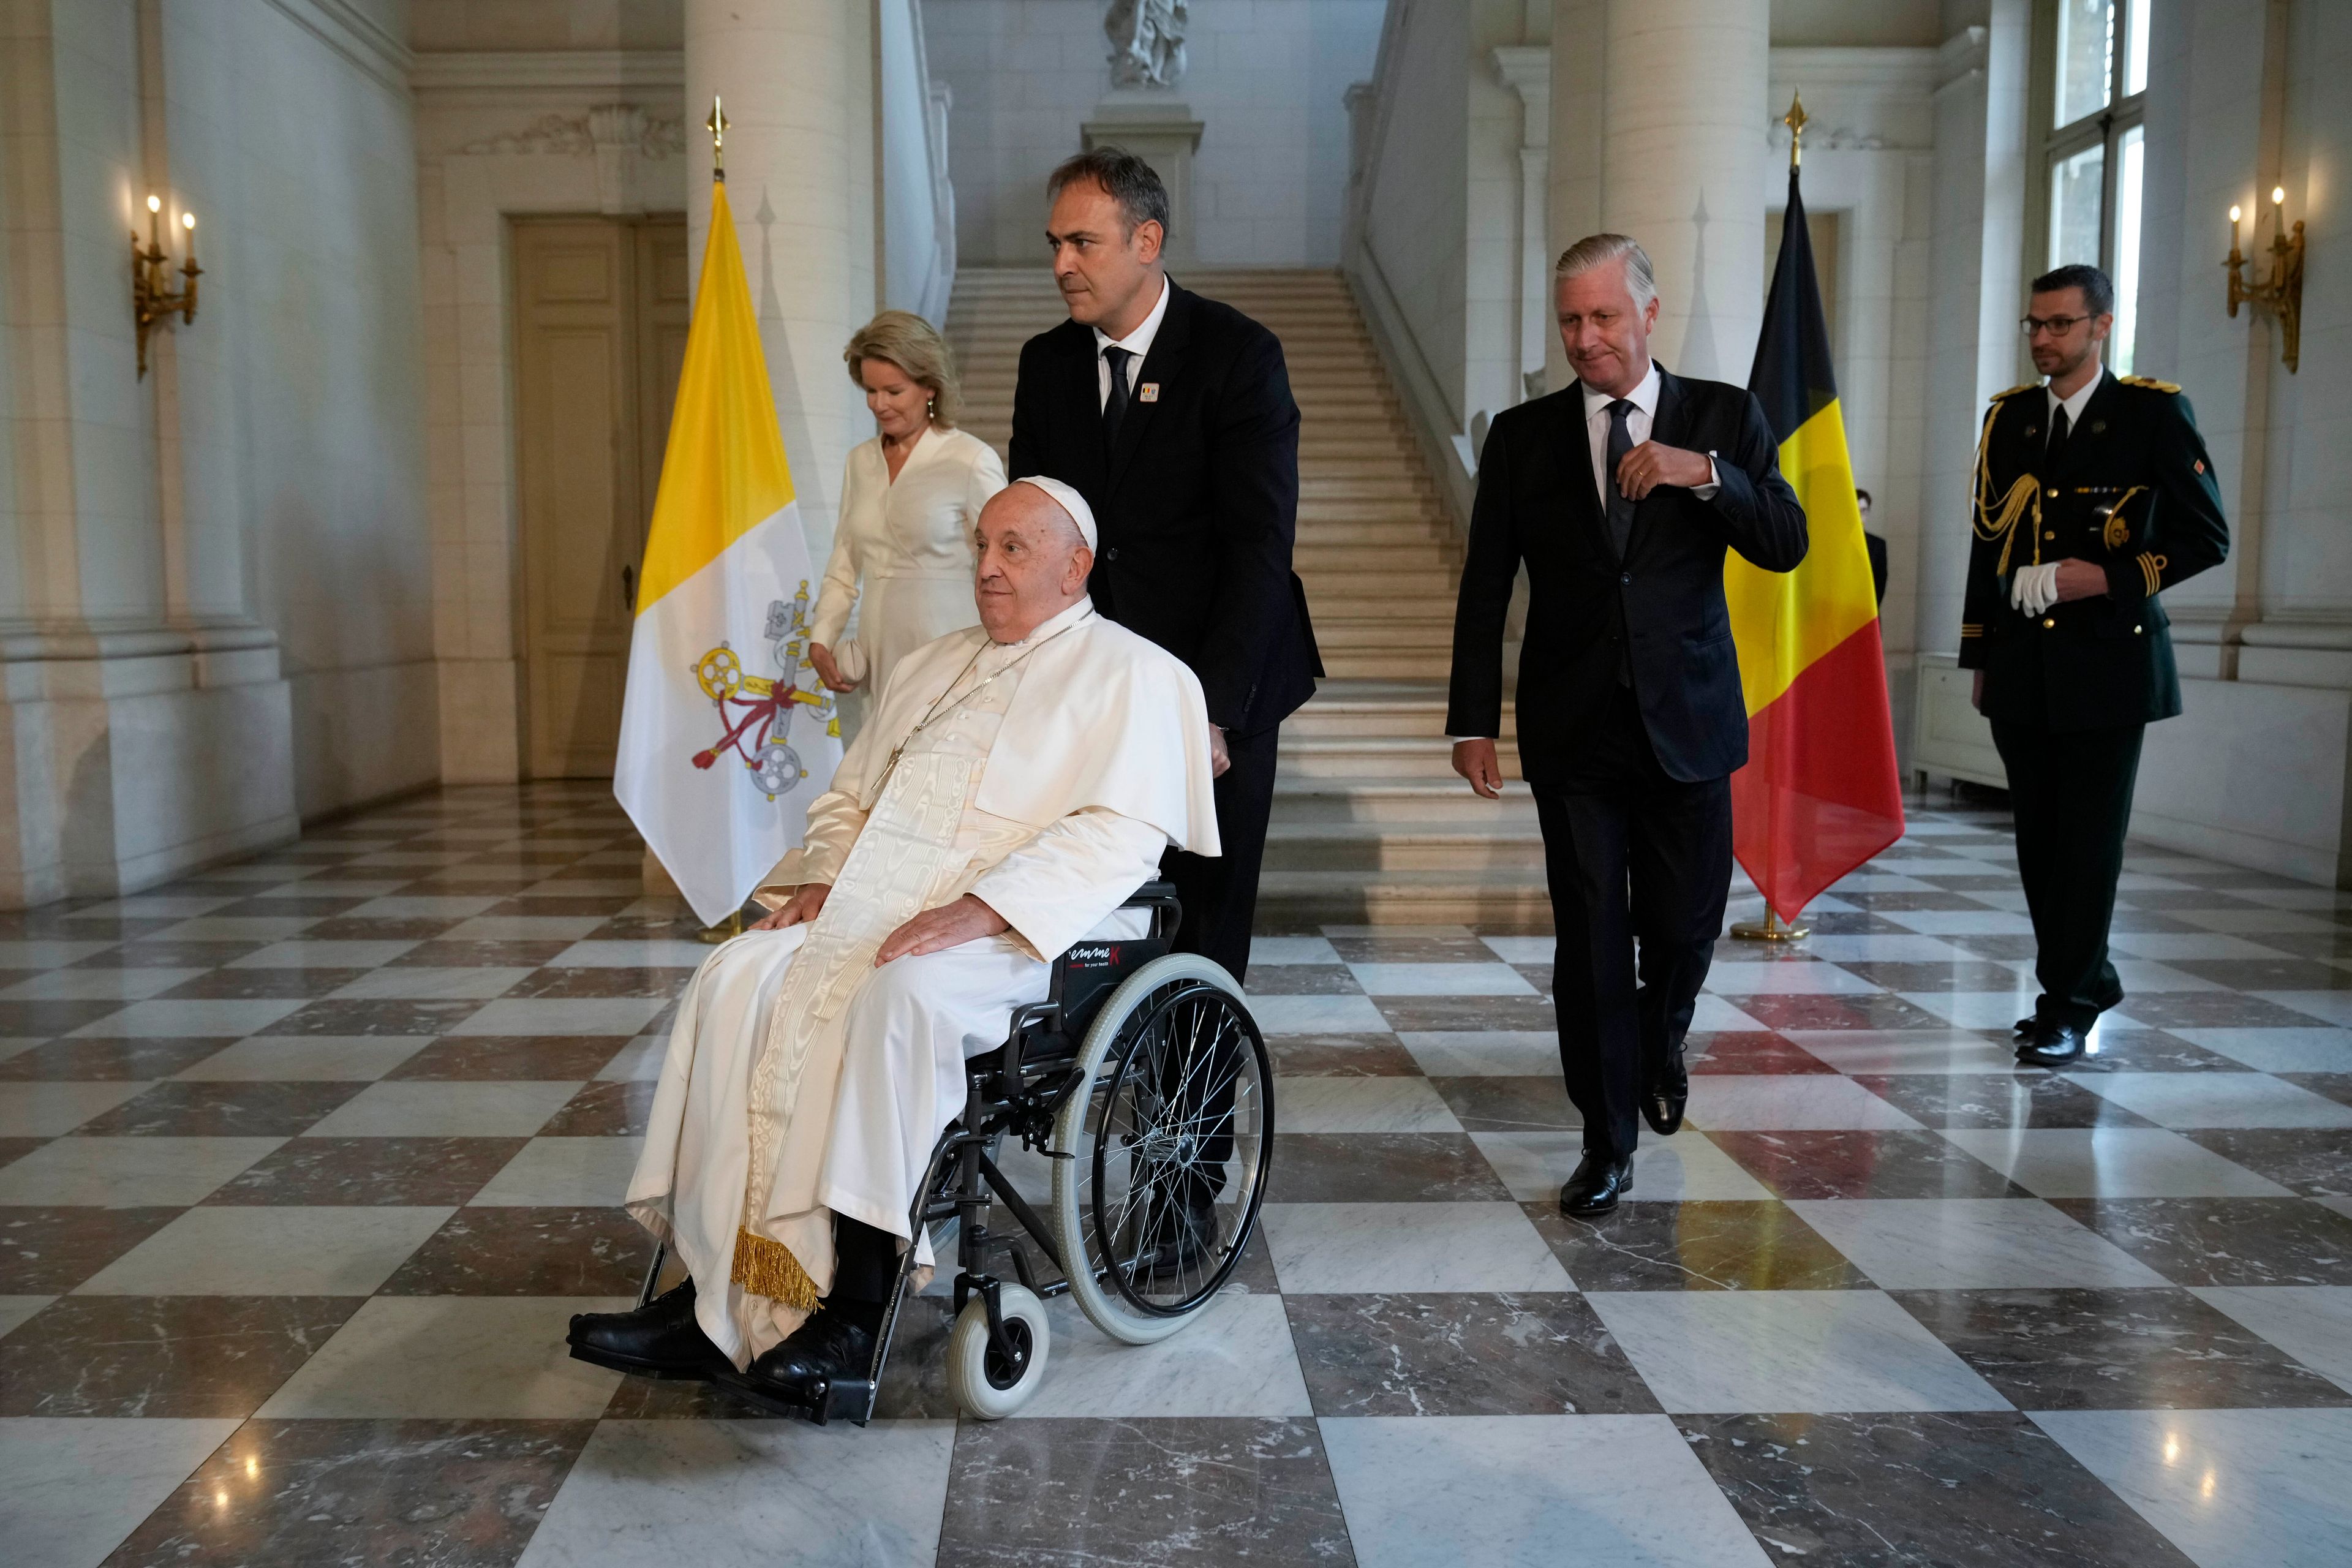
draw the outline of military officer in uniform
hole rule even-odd
[[[2187,399],[2175,384],[2105,372],[2101,354],[2113,322],[2114,287],[2103,270],[2075,264],[2035,279],[2023,328],[2043,384],[2028,384],[1997,395],[1984,422],[1975,477],[1974,529],[1958,665],[1974,671],[1975,703],[1990,721],[2009,777],[2020,871],[2035,934],[2040,994],[2033,1016],[2017,1022],[2019,1063],[2053,1068],[2081,1057],[2095,1019],[2123,998],[2106,943],[2145,725],[2181,712],[2181,695],[2160,592],[2226,559],[2229,540],[2214,475]]]

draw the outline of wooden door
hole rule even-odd
[[[513,239],[522,652],[526,668],[526,760],[530,777],[611,777],[616,751],[635,592],[684,343],[688,311],[683,219],[596,218],[516,220]]]

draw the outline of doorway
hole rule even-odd
[[[524,754],[528,777],[611,777],[614,772],[638,572],[658,480],[690,316],[685,220],[680,215],[641,217],[519,218],[512,221],[521,638],[524,667]]]

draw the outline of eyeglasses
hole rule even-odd
[[[2023,335],[2030,339],[2044,330],[2054,337],[2067,335],[2075,326],[2092,318],[2085,315],[2039,318],[2029,315],[2021,320],[2020,326]]]

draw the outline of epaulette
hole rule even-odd
[[[2179,384],[2154,378],[2133,374],[2117,377],[2121,384],[2148,389],[2168,395],[2179,395],[2183,390]]]
[[[2043,384],[2039,382],[2020,384],[1992,395],[1990,402],[1997,404],[2010,397],[2032,391],[2041,390]]]

